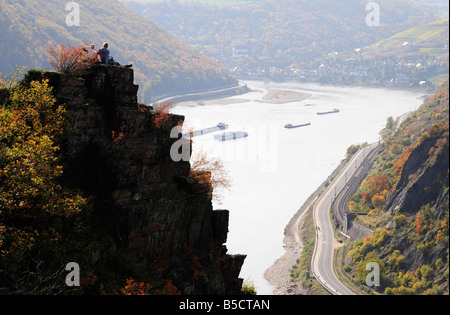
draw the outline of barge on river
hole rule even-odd
[[[303,127],[309,126],[312,124],[310,123],[305,123],[303,124],[294,125],[292,124],[286,124],[284,127],[288,129],[298,128]]]
[[[324,115],[329,114],[338,113],[341,111],[338,109],[333,109],[333,110],[325,112],[317,112],[317,115]]]
[[[224,133],[217,135],[214,136],[214,139],[217,140],[221,141],[234,140],[241,138],[243,138],[248,137],[248,133],[243,131],[239,131],[235,132],[232,132]]]
[[[196,136],[200,136],[202,135],[211,133],[223,130],[228,129],[229,125],[228,125],[224,123],[218,123],[216,126],[203,129],[195,131],[189,133],[184,135],[184,138],[188,138]]]

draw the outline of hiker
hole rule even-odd
[[[105,42],[103,45],[103,48],[97,51],[98,56],[101,63],[109,64],[109,58],[110,52],[108,48],[109,44]]]
[[[132,65],[131,64],[127,65],[121,65],[120,63],[116,62],[112,56],[110,56],[110,52],[108,48],[108,43],[104,43],[103,46],[104,47],[97,52],[101,63],[104,63],[110,65],[126,67],[127,68],[132,67]]]
[[[94,62],[99,59],[97,59],[97,51],[94,44],[89,45],[91,46],[85,46],[87,47],[82,49],[86,52],[87,52],[87,56],[89,61],[92,62]]]

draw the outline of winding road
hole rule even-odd
[[[353,295],[356,294],[343,284],[337,277],[334,272],[334,251],[335,243],[334,230],[331,223],[330,216],[330,208],[335,197],[345,188],[348,181],[355,173],[361,164],[365,161],[366,157],[373,153],[379,144],[375,143],[367,146],[359,150],[346,165],[337,178],[334,179],[328,187],[321,195],[315,204],[314,209],[314,220],[316,224],[316,240],[315,249],[313,254],[311,267],[314,274],[319,283],[331,293],[337,295]]]

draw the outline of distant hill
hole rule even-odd
[[[268,0],[252,1],[248,0],[180,1],[137,0],[124,2],[127,6],[158,23],[181,39],[209,55],[225,60],[232,56],[233,48],[245,46],[246,52],[257,64],[282,68],[293,64],[308,63],[323,55],[333,51],[341,51],[371,44],[417,25],[425,24],[438,19],[430,11],[423,9],[410,1],[377,1],[380,5],[381,27],[370,27],[366,25],[366,4],[366,0],[327,1],[323,0],[312,1],[306,0]]]
[[[309,70],[317,70],[320,75],[320,81],[324,83],[339,83],[389,85],[408,87],[419,87],[420,83],[427,82],[424,86],[432,90],[437,89],[448,78],[449,62],[449,19],[443,19],[408,29],[368,46],[332,53],[320,60],[320,66]]]
[[[421,6],[432,10],[441,17],[444,18],[448,18],[449,16],[449,1],[447,0],[415,0],[416,3]]]
[[[404,49],[409,45],[414,45],[420,52],[431,53],[439,55],[442,55],[446,52],[442,49],[447,45],[448,47],[449,37],[449,19],[443,19],[424,25],[414,27],[405,31],[399,33],[387,39],[381,41],[376,44],[379,48]]]
[[[112,56],[122,64],[133,63],[136,74],[136,80],[140,87],[140,100],[148,102],[157,97],[231,86],[237,81],[214,60],[205,56],[167,32],[160,26],[127,8],[118,1],[101,0],[80,2],[80,27],[66,25],[66,7],[67,1],[53,0],[40,1],[32,0],[0,0],[0,72],[5,74],[13,70],[15,65],[26,66],[30,68],[50,68],[46,47],[58,44],[76,45],[93,43],[99,48],[104,41],[109,42]]]

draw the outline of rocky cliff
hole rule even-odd
[[[448,150],[442,150],[435,156],[430,156],[429,153],[432,148],[436,146],[440,137],[432,137],[425,140],[414,149],[405,164],[399,181],[393,193],[390,197],[386,205],[386,209],[400,210],[400,212],[406,212],[415,214],[419,211],[421,206],[440,200],[439,196],[442,195],[444,187],[448,187],[448,176],[449,154]]]
[[[168,115],[164,124],[158,125],[155,121],[156,113],[137,104],[138,87],[134,83],[134,70],[122,67],[98,65],[92,67],[86,74],[80,77],[50,73],[45,74],[53,87],[58,100],[66,104],[69,127],[64,144],[64,182],[91,197],[93,208],[91,222],[102,245],[95,257],[95,264],[105,264],[102,268],[116,274],[117,281],[133,276],[155,288],[163,288],[169,284],[181,294],[239,294],[243,281],[238,278],[245,256],[241,255],[233,256],[227,254],[226,242],[228,230],[229,211],[213,211],[211,197],[202,190],[201,184],[189,178],[190,166],[188,161],[173,162],[169,151],[177,139],[170,139],[170,130],[185,120],[182,116]]]
[[[413,222],[409,228],[405,226],[403,230],[395,226],[395,222],[391,222],[390,227],[394,227],[391,240],[386,244],[386,248],[394,248],[400,251],[404,257],[402,264],[412,270],[416,270],[424,265],[434,266],[439,259],[448,263],[448,233],[446,228],[448,216],[449,197],[448,193],[449,181],[449,160],[448,141],[442,142],[448,137],[448,133],[438,137],[431,137],[418,144],[405,163],[400,179],[386,205],[386,209],[390,209],[393,215],[398,214],[398,218],[402,215],[410,217]],[[440,268],[434,272],[434,283],[444,288],[448,283],[448,278],[444,274],[447,269]],[[439,139],[444,145],[444,149],[433,155],[431,150],[438,145]],[[418,235],[415,245],[412,241],[412,234]],[[423,231],[418,228],[419,224],[424,226]],[[442,237],[438,237],[439,233],[442,233]],[[440,224],[445,221],[445,225]]]

